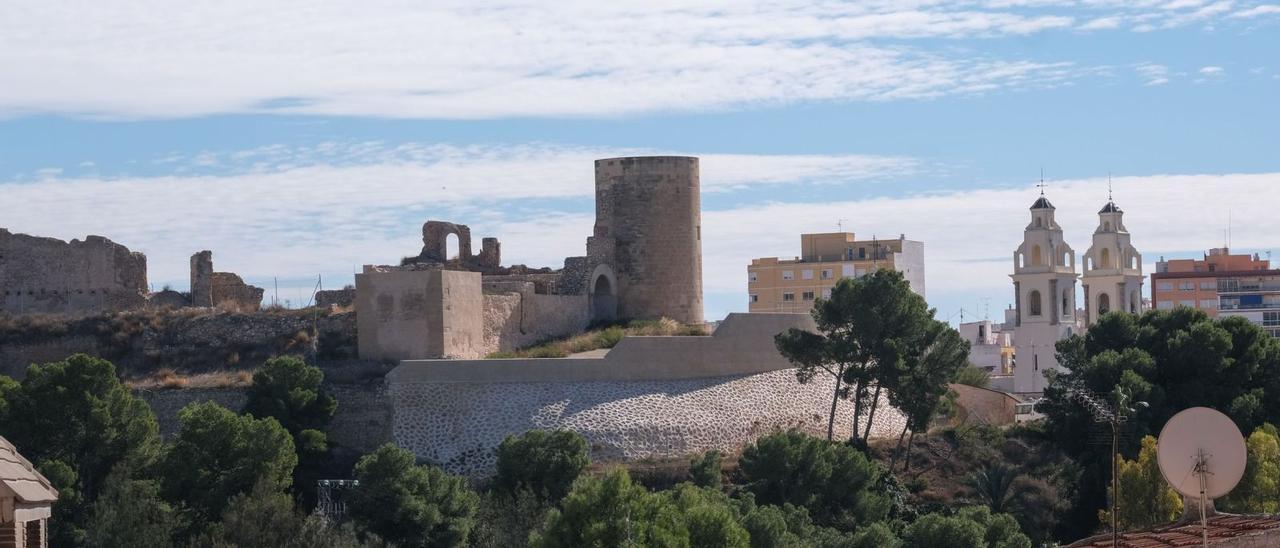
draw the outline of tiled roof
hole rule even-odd
[[[1031,207],[1031,209],[1054,209],[1054,207],[1045,197],[1041,196],[1040,198],[1035,201]]]
[[[28,503],[53,502],[57,500],[57,492],[51,485],[47,479],[36,470],[32,464],[19,454],[14,446],[6,438],[0,437],[0,483],[16,494],[19,500]]]
[[[1280,546],[1280,516],[1218,514],[1208,519],[1208,531],[1209,545],[1224,544],[1236,539],[1253,536],[1265,537],[1270,543],[1258,545]],[[1200,546],[1202,542],[1202,531],[1199,521],[1183,524],[1171,524],[1144,531],[1127,532],[1121,533],[1118,546],[1122,548],[1155,548]],[[1091,537],[1071,544],[1066,548],[1095,548],[1112,547],[1110,533]]]
[[[1118,206],[1113,202],[1109,201],[1099,212],[1100,214],[1105,213],[1109,213],[1122,212]]]

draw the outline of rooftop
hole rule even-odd
[[[57,492],[45,477],[34,468],[30,462],[20,455],[12,444],[4,438],[0,436],[0,483],[13,492],[20,501],[27,503],[53,502],[57,500]]]
[[[1208,537],[1210,546],[1271,546],[1280,545],[1280,515],[1242,515],[1218,514],[1208,519]],[[1142,531],[1120,533],[1118,546],[1125,548],[1151,548],[1201,546],[1202,532],[1199,521],[1183,524],[1174,523]],[[1112,547],[1110,533],[1092,537],[1070,544],[1066,548]]]
[[[1036,200],[1031,207],[1031,209],[1055,209],[1053,205],[1048,201],[1046,197],[1042,196]]]

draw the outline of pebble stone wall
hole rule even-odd
[[[762,435],[779,429],[798,428],[824,437],[833,384],[829,379],[816,378],[808,384],[799,384],[792,369],[784,369],[759,374],[656,381],[537,382],[504,383],[389,383],[388,392],[393,404],[392,435],[397,444],[414,452],[421,459],[438,464],[453,473],[479,478],[493,473],[495,465],[494,449],[508,435],[517,435],[531,429],[570,429],[583,435],[590,445],[593,461],[606,462],[691,455],[713,449],[733,452]],[[897,437],[906,423],[898,411],[882,404],[877,412],[871,437]],[[837,416],[837,437],[848,438],[852,425],[852,404],[842,401]]]

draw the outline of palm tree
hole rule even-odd
[[[1020,499],[1027,489],[1024,483],[1018,481],[1022,476],[1019,469],[1000,462],[985,464],[982,468],[970,475],[967,482],[978,501],[988,506],[993,513],[1015,513],[1019,505]]]

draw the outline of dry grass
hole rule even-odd
[[[145,377],[125,380],[125,384],[134,389],[173,389],[244,388],[252,385],[253,372],[244,370],[236,371],[222,371],[194,374],[183,374],[171,368],[163,368]]]
[[[567,338],[551,340],[526,348],[513,351],[496,352],[486,357],[488,359],[536,358],[562,358],[573,354],[595,350],[612,348],[625,336],[704,336],[708,335],[704,327],[699,325],[684,325],[668,317],[657,320],[634,321],[624,326],[615,325],[593,329]]]

